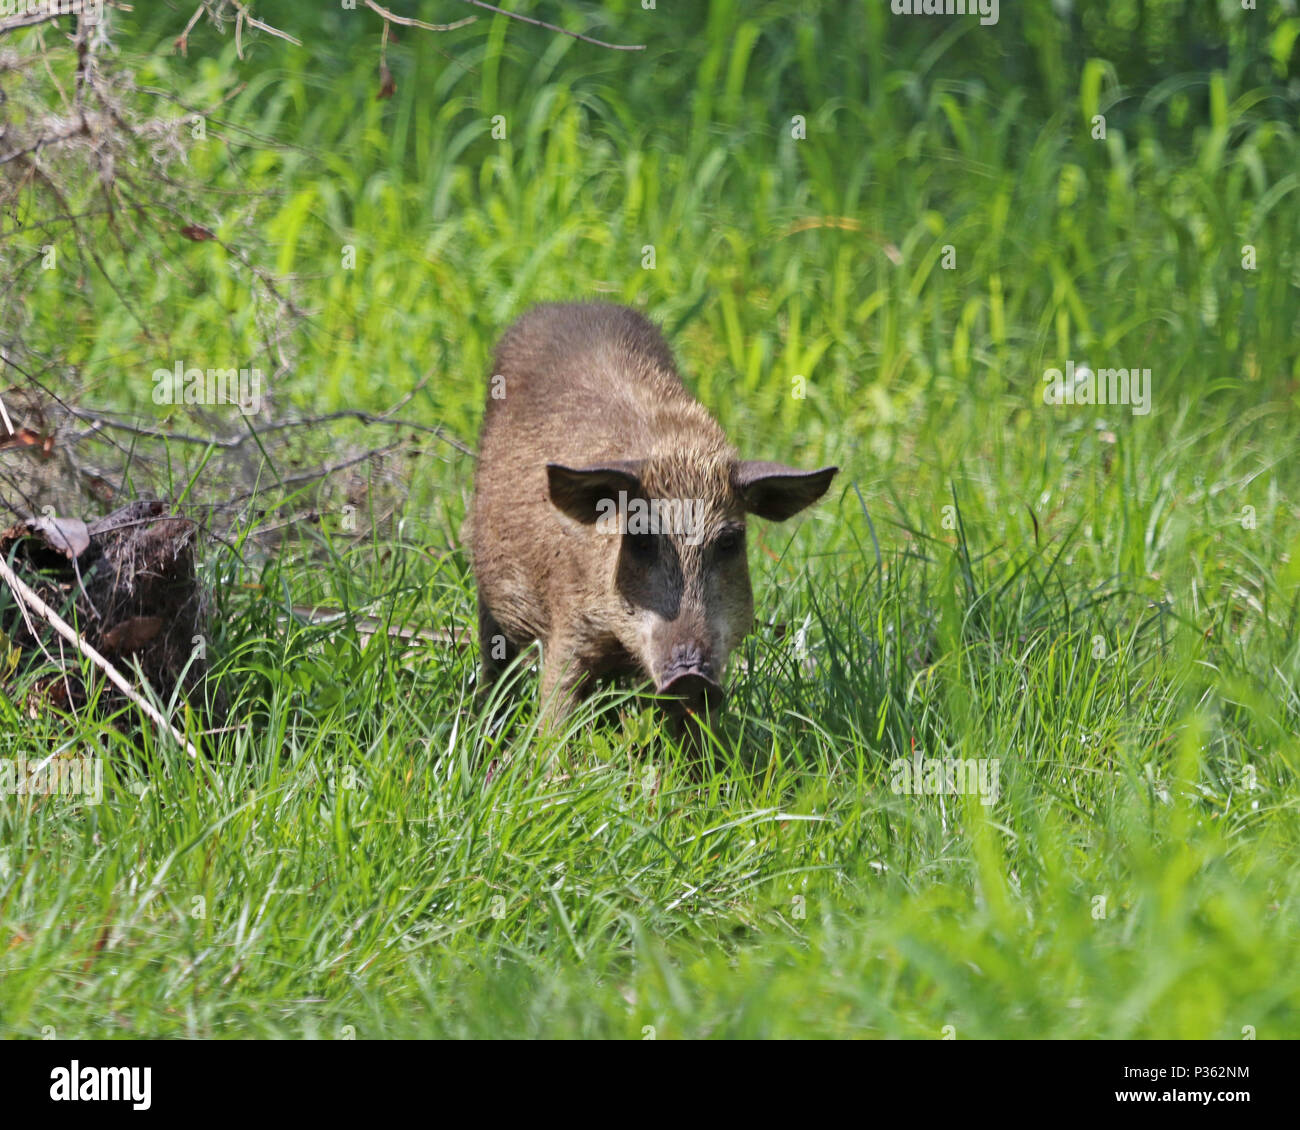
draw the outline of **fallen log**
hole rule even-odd
[[[196,575],[197,525],[188,519],[169,513],[165,503],[142,499],[90,523],[49,515],[28,519],[0,532],[0,557],[6,564],[6,584],[0,587],[0,632],[26,657],[48,656],[52,630],[75,645],[102,670],[113,668],[118,678],[109,677],[114,689],[99,697],[102,704],[115,709],[125,697],[139,705],[139,697],[124,686],[121,670],[138,671],[164,703],[179,689],[182,698],[196,697],[208,669],[205,643],[209,601]],[[58,680],[71,688],[73,709],[88,700],[87,690],[66,670]]]

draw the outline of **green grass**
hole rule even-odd
[[[321,531],[254,566],[212,544],[204,567],[217,599],[209,651],[236,728],[207,738],[200,766],[132,720],[32,718],[24,705],[38,668],[0,686],[0,741],[14,757],[93,747],[107,759],[103,804],[7,797],[0,805],[0,1034],[98,1036],[797,1036],[1242,1038],[1300,1036],[1300,474],[1296,459],[1300,361],[1300,147],[1293,18],[1235,10],[1191,27],[1180,3],[1083,5],[1081,36],[1062,28],[1046,3],[989,28],[889,17],[887,4],[713,3],[694,15],[626,3],[519,7],[648,51],[623,56],[489,18],[447,36],[407,33],[389,50],[398,94],[376,102],[377,21],[333,12],[306,29],[288,4],[265,3],[258,14],[307,38],[302,50],[262,37],[240,63],[229,40],[198,30],[187,62],[168,54],[175,20],[156,13],[124,34],[145,79],[205,106],[232,95],[188,160],[215,187],[262,195],[214,196],[201,222],[293,282],[295,300],[312,312],[273,388],[281,408],[384,410],[431,373],[403,415],[473,439],[494,339],[531,302],[593,295],[640,306],[665,325],[692,387],[748,455],[843,467],[832,494],[798,523],[763,528],[751,555],[760,625],[742,649],[717,763],[698,776],[645,704],[614,690],[558,738],[537,732],[534,672],[522,667],[497,724],[475,706],[474,652],[286,621],[286,605],[321,601],[417,628],[471,625],[474,587],[456,543],[473,461],[430,446],[392,533],[349,539],[327,491]],[[152,405],[150,372],[177,359],[264,358],[264,338],[242,269],[217,248],[162,232],[112,259],[119,287],[155,316],[146,335],[95,270],[49,272],[23,313],[28,341],[94,379],[96,400],[195,430],[193,419]],[[1152,369],[1153,409],[1043,405],[1043,371],[1069,362]],[[998,759],[999,797],[899,795],[891,762],[913,756]],[[0,248],[12,266],[40,241],[5,227]],[[200,453],[177,448],[177,490]],[[424,19],[456,19],[450,5],[422,4]],[[245,145],[244,129],[291,147]]]

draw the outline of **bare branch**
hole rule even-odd
[[[187,55],[188,37],[198,20],[206,10],[204,4],[200,3],[181,34],[175,41],[174,46],[183,55]]]
[[[299,427],[311,427],[336,420],[351,419],[367,425],[385,425],[431,434],[463,454],[474,456],[474,451],[440,425],[427,425],[373,414],[357,410],[341,410],[310,417],[281,421],[258,428],[252,428],[234,437],[224,438],[169,432],[161,429],[132,424],[106,415],[67,405],[69,412],[77,418],[100,428],[114,429],[140,437],[228,449],[239,448],[252,439]]]
[[[229,0],[239,13],[239,21],[237,21],[237,38],[239,22],[246,22],[251,26],[300,47],[301,41],[282,31],[255,18],[248,10],[243,0]]]
[[[364,0],[367,7],[378,14],[384,19],[386,27],[389,23],[431,31],[440,32],[452,31],[476,22],[477,17],[471,16],[449,24],[430,24],[414,18],[398,16],[373,0]]]
[[[594,45],[608,49],[622,51],[643,51],[646,45],[624,45],[614,44],[568,30],[559,26],[503,9],[480,0],[460,0],[460,1],[511,19],[539,27]],[[430,24],[411,18],[398,16],[373,0],[365,0],[366,6],[381,16],[387,22],[434,31],[451,31],[474,22],[474,17],[443,25]]]
[[[536,26],[591,44],[612,50],[627,51],[645,51],[645,45],[620,45],[610,43],[567,30],[559,26],[506,10],[480,0],[461,0],[461,2],[522,22]]]

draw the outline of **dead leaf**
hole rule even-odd
[[[53,435],[43,436],[39,433],[23,426],[11,434],[0,438],[0,449],[11,447],[30,448],[35,449],[35,453],[47,460],[51,455],[55,439]]]
[[[90,546],[90,537],[86,524],[78,518],[61,518],[44,516],[40,518],[28,519],[26,523],[28,529],[42,534],[48,545],[71,560],[80,557]]]
[[[375,100],[386,100],[392,97],[396,91],[395,79],[386,63],[380,63],[380,87]]]
[[[190,224],[180,229],[181,234],[190,240],[198,242],[215,240],[216,236],[213,232],[202,226],[194,224]]]
[[[110,503],[115,495],[114,487],[102,477],[96,475],[88,479],[87,488],[92,496],[97,500],[103,503]]]
[[[162,627],[162,618],[155,616],[141,616],[123,621],[104,633],[101,642],[106,651],[122,654],[128,654],[139,650],[158,635]]]

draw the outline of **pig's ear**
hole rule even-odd
[[[746,509],[762,518],[775,521],[787,519],[814,502],[825,493],[839,468],[834,466],[807,472],[776,463],[756,461],[745,461],[737,464],[732,473],[732,484],[740,496]]]
[[[604,500],[611,500],[617,505],[619,491],[626,491],[629,497],[641,492],[641,484],[637,474],[639,463],[632,461],[616,461],[599,465],[581,468],[573,468],[554,463],[547,463],[549,496],[553,504],[565,514],[584,524],[593,524],[601,514],[600,503]]]

